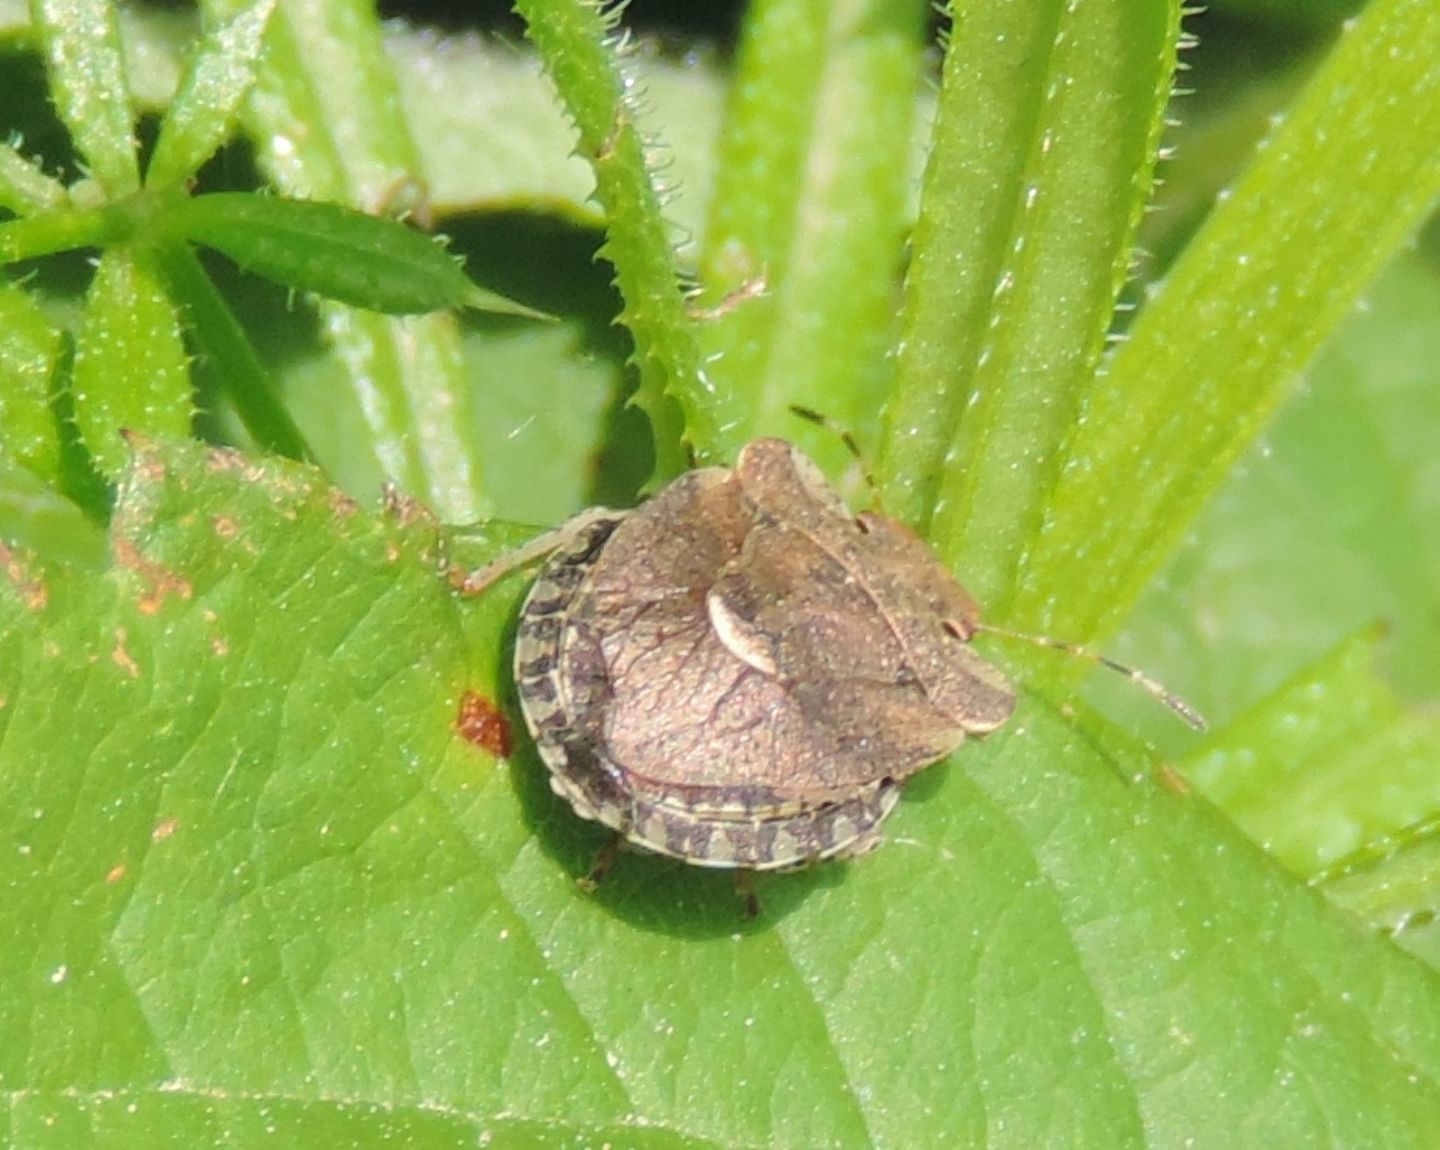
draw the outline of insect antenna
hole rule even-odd
[[[788,407],[792,414],[811,423],[821,427],[839,439],[850,453],[855,461],[875,507],[882,508],[882,502],[877,482],[867,460],[851,432],[846,428],[836,423],[819,411],[802,405],[792,404]]]
[[[1198,711],[1163,685],[1138,669],[1122,663],[1082,645],[1024,632],[1016,631],[977,620],[973,625],[974,630],[1058,651],[1099,664],[1123,676],[1168,708],[1194,730],[1206,731],[1209,725]]]

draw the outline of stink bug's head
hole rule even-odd
[[[868,511],[855,516],[855,523],[867,538],[876,570],[889,580],[905,580],[942,619],[947,630],[964,643],[980,632],[1051,649],[1100,665],[1123,676],[1155,698],[1194,729],[1205,731],[1207,724],[1198,711],[1147,674],[1082,645],[981,622],[978,605],[911,528],[878,512]],[[836,433],[857,461],[877,506],[879,502],[879,490],[852,434],[833,425],[827,417],[811,409],[792,405],[791,413]]]

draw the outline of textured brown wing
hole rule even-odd
[[[761,440],[741,457],[751,472],[700,471],[679,480],[615,531],[593,571],[586,606],[575,616],[576,641],[597,645],[608,668],[610,697],[603,734],[610,759],[628,772],[665,787],[763,787],[777,795],[813,800],[911,773],[957,746],[967,730],[988,730],[1008,716],[1013,699],[1004,680],[949,631],[924,594],[915,594],[868,549],[871,541],[804,458],[779,441]],[[924,562],[936,566],[916,539]]]

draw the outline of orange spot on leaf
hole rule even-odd
[[[112,545],[117,565],[134,571],[150,584],[149,589],[137,602],[137,607],[142,613],[152,615],[158,612],[167,595],[174,595],[183,601],[192,599],[193,589],[189,582],[163,566],[146,558],[132,540],[117,534]]]
[[[21,594],[27,607],[32,610],[41,610],[48,605],[48,589],[38,578],[32,578],[27,567],[18,554],[8,546],[0,542],[0,566],[3,566],[5,575]]]
[[[130,678],[134,679],[140,676],[140,668],[127,649],[128,636],[125,628],[116,628],[115,635],[115,645],[111,653],[111,659]]]
[[[1160,785],[1174,793],[1182,796],[1191,794],[1193,789],[1192,785],[1187,777],[1177,768],[1167,763],[1160,766],[1156,771],[1156,778]]]
[[[468,741],[497,757],[508,757],[513,747],[511,727],[508,719],[489,698],[475,691],[467,691],[462,694],[455,724],[456,731]]]

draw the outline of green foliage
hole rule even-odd
[[[1258,154],[1197,232],[1189,209],[1232,175],[1181,156],[1166,172],[1172,213],[1143,221],[1180,34],[1177,4],[955,4],[934,119],[925,89],[923,4],[758,0],[745,15],[729,88],[714,59],[682,64],[626,49],[615,13],[579,0],[522,3],[536,52],[382,26],[355,0],[204,4],[200,29],[146,10],[119,24],[109,4],[40,1],[4,50],[37,46],[73,155],[0,149],[0,255],[26,266],[0,293],[0,975],[0,1140],[17,1147],[320,1144],[447,1146],[1429,1145],[1440,1120],[1440,994],[1437,937],[1440,725],[1424,706],[1440,653],[1440,492],[1433,461],[1440,275],[1426,246],[1399,256],[1440,190],[1440,165],[1412,124],[1440,113],[1439,16],[1425,0],[1376,0],[1327,52],[1193,105],[1201,155],[1243,158],[1261,108],[1285,101]],[[628,856],[593,897],[575,886],[604,837],[553,798],[524,739],[507,763],[467,740],[457,720],[467,698],[517,718],[504,664],[521,575],[474,601],[456,598],[442,566],[485,562],[525,537],[504,521],[550,522],[771,433],[798,439],[839,475],[844,449],[784,410],[796,401],[838,417],[874,454],[886,508],[924,528],[997,619],[1088,641],[1137,608],[1115,652],[1160,674],[1220,721],[1203,742],[1098,682],[1094,710],[1063,679],[1085,663],[988,644],[1026,689],[1015,721],[914,782],[874,857],[759,880],[760,918],[747,922],[726,876]],[[447,312],[487,300],[427,236],[371,217],[389,210],[440,223],[480,279],[557,320]],[[1175,258],[1116,349],[1104,348],[1137,239]],[[43,139],[44,92],[6,103]],[[94,273],[45,257],[98,247]],[[298,308],[262,277],[329,298]],[[662,144],[686,175],[670,203]],[[206,164],[238,126],[249,146]],[[136,146],[135,105],[160,112]],[[1165,757],[1103,715],[1149,730]]]
[[[183,304],[197,343],[215,362],[251,435],[263,446],[305,458],[309,453],[240,327],[178,240],[200,243],[228,253],[243,265],[292,287],[378,311],[405,314],[464,306],[534,314],[475,287],[437,246],[400,226],[335,204],[287,202],[251,194],[187,197],[180,190],[225,141],[252,82],[275,0],[249,3],[201,40],[159,129],[143,189],[116,6],[104,0],[33,0],[30,13],[45,57],[54,107],[93,178],[66,190],[10,146],[0,167],[5,203],[20,216],[0,225],[0,258],[12,263],[87,246],[105,249],[87,299],[85,325],[76,338],[73,417],[82,447],[102,474],[113,479],[122,463],[118,437],[123,430],[187,434],[194,405],[175,311]]]
[[[795,402],[818,410],[873,444],[892,369],[896,280],[913,209],[914,155],[925,107],[916,97],[923,83],[921,30],[928,5],[909,0],[838,6],[822,2],[754,4],[730,92],[726,128],[715,163],[713,200],[699,257],[702,303],[713,311],[698,330],[708,380],[726,416],[717,454],[732,459],[742,444],[762,433],[792,438],[837,473],[848,460],[834,436],[795,421],[787,407]]]
[[[523,314],[527,311],[482,292],[466,278],[457,264],[435,258],[435,245],[419,233],[395,226],[392,222],[332,203],[294,201],[240,193],[218,193],[179,201],[168,209],[165,226],[185,239],[221,251],[245,269],[286,285],[343,303],[395,315],[417,314],[499,301],[493,310]]]

